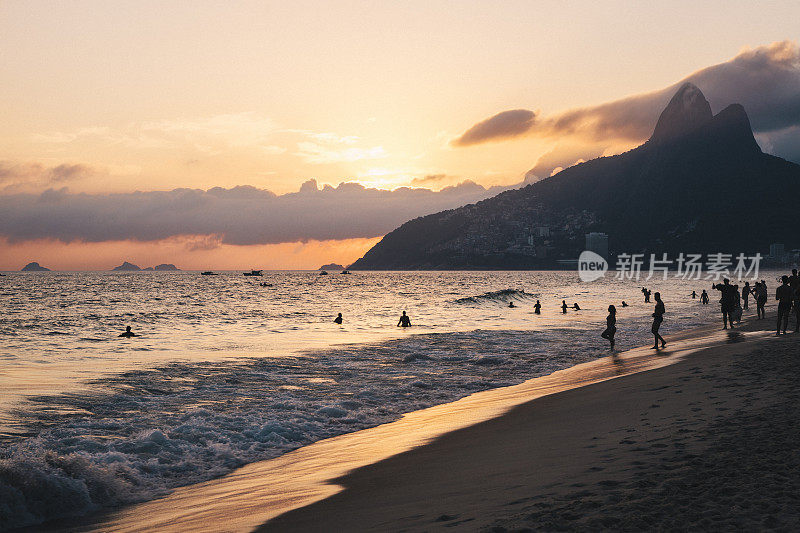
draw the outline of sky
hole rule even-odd
[[[550,2],[522,1],[152,2],[134,1],[0,1],[0,269],[17,270],[31,260],[57,270],[108,269],[127,260],[145,266],[169,262],[186,269],[313,268],[328,262],[351,263],[395,227],[408,219],[486,198],[509,187],[537,180],[584,159],[622,152],[647,140],[660,110],[681,83],[690,81],[702,89],[716,113],[733,102],[745,105],[763,150],[800,162],[800,54],[797,47],[800,4],[793,2]]]

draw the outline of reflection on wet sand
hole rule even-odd
[[[670,348],[654,352],[648,348],[639,348],[579,365],[513,386],[476,393],[455,402],[413,412],[392,423],[320,441],[277,458],[248,465],[224,477],[208,482],[181,488],[164,498],[134,506],[96,518],[94,522],[76,529],[80,531],[139,531],[143,530],[176,531],[247,531],[285,512],[325,498],[341,490],[334,480],[350,471],[422,445],[443,434],[499,416],[515,406],[543,396],[637,372],[659,368],[676,362],[701,349],[744,340],[746,336],[738,331],[731,335],[705,328],[670,339]],[[751,332],[747,337],[759,337],[766,334]]]

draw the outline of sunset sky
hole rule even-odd
[[[505,187],[541,178],[578,161],[631,148],[648,138],[660,110],[682,80],[690,79],[706,94],[715,112],[736,101],[746,107],[763,150],[800,162],[800,55],[797,46],[800,5],[796,2],[536,2],[532,1],[280,2],[139,2],[64,2],[0,1],[0,117],[0,269],[17,270],[32,260],[54,269],[108,269],[127,260],[145,266],[171,262],[184,269],[315,268],[328,261],[351,263],[392,228],[413,217],[485,198]],[[401,187],[427,188],[431,191],[393,190]]]

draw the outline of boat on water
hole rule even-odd
[[[203,271],[202,273],[201,271],[201,275],[207,276],[218,275],[218,274],[212,271]]]
[[[263,275],[263,271],[261,270],[252,270],[249,272],[244,272],[243,275],[246,276],[259,276],[259,277]]]

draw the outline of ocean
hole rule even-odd
[[[315,441],[397,420],[404,413],[457,400],[478,391],[508,386],[609,354],[607,341],[601,338],[609,303],[618,307],[617,347],[621,350],[650,343],[651,304],[643,303],[642,284],[661,293],[667,308],[662,335],[718,321],[717,291],[706,307],[690,297],[692,290],[710,289],[711,280],[616,280],[612,273],[593,283],[580,282],[576,272],[356,272],[350,275],[305,272],[265,272],[263,277],[244,277],[241,272],[222,272],[217,276],[202,276],[196,272],[92,272],[6,273],[0,285],[0,531],[157,498],[176,488],[221,476],[245,464],[272,458]],[[396,328],[400,313],[406,310],[414,327]],[[580,304],[581,310],[561,314],[561,301]],[[117,338],[127,325],[140,336],[130,339]],[[542,315],[532,312],[536,299],[542,300]],[[345,321],[340,327],[332,321],[340,311]]]

